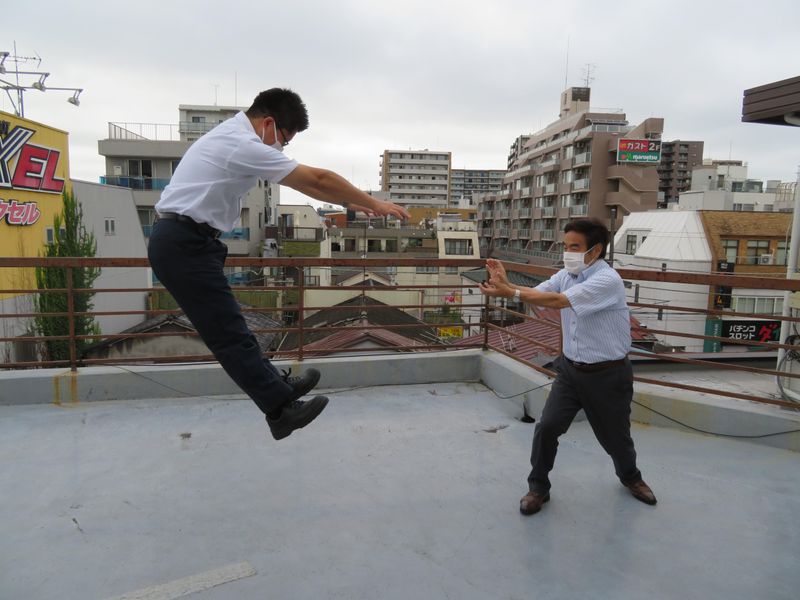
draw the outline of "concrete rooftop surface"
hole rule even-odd
[[[615,478],[611,462],[595,440],[587,422],[577,420],[561,440],[550,503],[532,518],[518,514],[518,500],[525,492],[533,425],[520,422],[520,402],[505,400],[480,383],[440,382],[339,390],[319,420],[281,442],[274,441],[254,404],[237,396],[0,406],[0,523],[0,599],[41,599],[176,598],[192,591],[191,599],[554,599],[673,598],[795,600],[800,596],[800,455],[787,449],[651,426],[633,424],[641,471],[660,499],[654,508],[636,501]]]

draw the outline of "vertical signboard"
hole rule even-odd
[[[52,228],[53,217],[62,210],[62,193],[68,184],[68,133],[0,110],[0,256],[35,257],[41,255],[46,241],[46,229]],[[33,270],[0,269],[0,289],[34,288]],[[0,301],[10,295],[0,293]]]

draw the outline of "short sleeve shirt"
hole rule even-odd
[[[262,179],[276,184],[296,168],[298,163],[281,152],[263,143],[243,111],[233,117],[223,122],[192,144],[184,155],[155,207],[159,213],[173,212],[187,216],[198,222],[207,224],[222,231],[230,231],[235,225],[241,213],[241,198]]]

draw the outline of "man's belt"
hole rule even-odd
[[[626,363],[626,358],[615,360],[606,361],[594,363],[583,363],[574,361],[563,355],[562,356],[567,362],[576,369],[583,372],[596,372],[605,370],[610,368],[622,366]]]
[[[167,212],[165,213],[159,213],[158,219],[178,221],[189,223],[195,226],[198,231],[202,233],[210,236],[215,239],[220,237],[221,231],[216,229],[205,223],[199,223],[187,216],[176,213]]]

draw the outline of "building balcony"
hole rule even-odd
[[[531,231],[532,230],[525,228],[527,229],[519,229],[518,232],[518,238],[521,239],[529,239]]]
[[[573,166],[583,165],[591,162],[592,154],[590,150],[589,152],[585,152],[577,155],[573,158]]]
[[[579,179],[575,180],[572,184],[572,191],[576,191],[587,190],[590,188],[590,178]]]
[[[569,207],[569,216],[584,216],[588,214],[588,205],[584,204],[579,205],[574,205]]]
[[[543,189],[543,193],[546,195],[550,195],[555,194],[556,190],[556,183],[549,183],[551,184],[546,184]]]
[[[510,229],[506,228],[499,228],[497,232],[497,237],[502,238],[509,238],[510,234]]]
[[[553,241],[555,238],[555,230],[553,229],[545,229],[541,231],[541,240],[548,241]]]
[[[118,176],[100,176],[100,183],[106,185],[120,187],[137,190],[143,190],[162,191],[169,183],[171,179],[167,179],[144,177]]]
[[[531,208],[523,208],[519,209],[519,218],[530,218],[531,216]]]
[[[556,212],[556,207],[554,206],[549,206],[551,207],[546,207],[542,208],[542,215],[540,215],[544,218],[552,218],[555,216]]]

